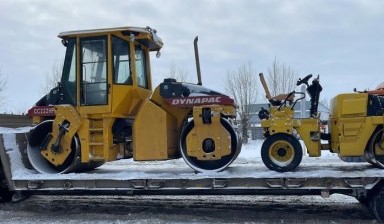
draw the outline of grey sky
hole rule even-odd
[[[65,49],[61,44],[57,34],[62,31],[123,26],[150,26],[157,29],[165,44],[160,59],[152,58],[152,67],[153,81],[156,86],[168,71],[172,60],[178,66],[188,71],[189,75],[195,80],[195,68],[192,42],[195,36],[199,35],[200,56],[203,79],[203,85],[223,92],[226,72],[251,61],[256,71],[266,73],[275,56],[299,72],[300,77],[311,73],[320,75],[323,87],[322,98],[330,99],[334,94],[351,91],[355,86],[359,89],[374,88],[384,80],[384,1],[378,0],[314,0],[310,1],[256,0],[199,1],[191,0],[145,0],[136,1],[132,0],[116,1],[86,0],[77,1],[73,0],[1,0],[0,5],[0,65],[3,75],[7,76],[8,84],[5,94],[7,100],[0,112],[24,112],[40,98],[42,85],[55,60],[63,59]]]

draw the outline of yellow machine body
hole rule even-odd
[[[262,120],[261,124],[263,128],[268,129],[270,136],[279,133],[284,133],[288,134],[297,133],[306,146],[308,155],[314,157],[321,156],[321,150],[330,150],[344,157],[359,157],[364,156],[367,145],[372,135],[378,126],[384,125],[384,116],[367,116],[367,106],[373,102],[369,102],[367,93],[351,93],[349,94],[341,94],[334,97],[331,101],[330,115],[328,125],[331,141],[328,143],[321,143],[320,120],[316,118],[310,118],[298,119],[294,118],[294,111],[290,106],[274,107],[270,108],[270,116],[268,120]],[[384,155],[384,149],[377,147],[375,151],[377,155]]]
[[[235,107],[223,105],[205,105],[204,108],[210,108],[212,112],[212,124],[206,125],[201,125],[202,106],[196,106],[192,108],[180,108],[169,105],[160,95],[159,87],[157,87],[154,92],[151,98],[145,101],[137,116],[133,127],[134,149],[134,160],[161,160],[180,157],[178,150],[179,148],[178,142],[180,137],[179,134],[187,118],[191,113],[195,121],[195,126],[188,135],[187,140],[187,149],[195,149],[187,151],[189,155],[206,161],[208,155],[201,150],[201,143],[203,139],[211,137],[213,135],[219,138],[220,145],[231,146],[231,138],[228,139],[228,133],[219,122],[222,115],[235,117]],[[220,147],[215,152],[217,157],[210,157],[212,160],[219,159],[224,155],[221,149],[225,147]],[[223,134],[227,138],[222,138]]]
[[[298,119],[294,118],[294,113],[293,109],[289,106],[283,106],[279,108],[277,107],[272,107],[270,111],[270,116],[268,120],[261,120],[261,126],[268,129],[270,134],[273,135],[279,133],[285,133],[290,135],[295,134],[299,134],[301,139],[303,140],[306,146],[308,154],[311,156],[321,156],[320,130],[319,121],[316,119],[311,118],[303,119]]]
[[[162,47],[162,42],[155,42],[150,31],[141,30],[131,29],[118,28],[116,29],[94,30],[89,31],[60,33],[59,36],[65,40],[70,39],[76,39],[75,55],[75,59],[71,58],[76,65],[73,69],[76,69],[76,80],[83,80],[84,82],[76,82],[76,102],[74,108],[80,118],[80,127],[74,131],[78,134],[81,145],[81,162],[86,163],[90,161],[107,161],[116,160],[118,154],[123,146],[113,143],[113,139],[112,126],[117,118],[130,118],[134,119],[143,103],[151,95],[151,78],[149,62],[149,51],[158,50]],[[92,81],[98,77],[85,77],[87,72],[84,67],[91,63],[94,63],[92,69],[104,69],[102,78],[94,83],[105,83],[107,89],[101,90],[94,90],[103,92],[95,97],[102,97],[106,98],[102,103],[87,103],[82,98],[86,97],[84,91],[87,86],[91,89]],[[86,47],[82,48],[83,45],[91,45],[92,42],[103,41],[102,45],[105,49],[101,50],[105,55],[97,59],[97,54],[101,54],[97,49],[90,59],[95,61],[85,61],[84,57],[88,56]],[[117,53],[113,50],[122,51],[117,47],[126,47],[125,52],[119,55],[120,59],[116,59]],[[124,34],[129,30],[135,34],[135,41],[130,40],[130,35]],[[126,72],[122,78],[128,78],[132,80],[121,80],[116,75],[120,72]],[[137,60],[139,50],[142,57],[143,63],[139,64]],[[142,72],[146,80],[143,82],[139,80],[139,72]],[[65,106],[57,105],[58,111]],[[92,94],[93,90],[89,90],[88,95]],[[117,40],[122,43],[114,45]],[[59,119],[56,112],[55,121]],[[65,120],[72,118],[65,116]],[[147,40],[146,44],[140,43]],[[106,81],[101,79],[106,77]],[[72,123],[70,129],[73,130]],[[53,135],[56,136],[54,131]]]
[[[369,98],[368,93],[352,93],[350,94],[340,94],[331,100],[331,112],[329,121],[331,137],[331,147],[332,151],[338,153],[342,156],[360,156],[364,155],[368,142],[376,128],[384,124],[384,116],[368,116],[368,107],[374,103]],[[384,152],[382,149],[378,148],[375,153],[382,156]]]
[[[148,28],[123,27],[119,28],[67,32],[59,34],[67,50],[61,83],[57,90],[52,90],[48,98],[55,98],[56,92],[63,92],[57,98],[54,111],[52,131],[48,133],[41,128],[30,138],[39,138],[44,135],[50,136],[43,141],[44,145],[41,155],[54,166],[60,166],[67,163],[70,156],[74,153],[81,156],[72,159],[77,163],[105,162],[115,160],[119,158],[132,158],[136,160],[164,160],[176,158],[180,158],[180,134],[189,118],[194,118],[194,127],[188,135],[186,140],[187,156],[195,157],[199,160],[217,160],[232,153],[234,144],[238,139],[232,128],[224,128],[220,121],[223,117],[230,120],[236,116],[236,110],[233,103],[219,104],[222,98],[226,100],[231,98],[194,84],[184,84],[172,81],[176,92],[180,87],[184,92],[180,94],[180,101],[190,103],[190,105],[175,106],[167,102],[159,87],[152,92],[150,64],[149,55],[150,51],[159,51],[163,45],[155,30]],[[202,149],[203,141],[208,138],[215,139],[215,153],[204,153]],[[211,123],[207,124],[201,124],[202,108],[210,111]],[[192,92],[197,90],[208,94],[206,98],[192,97],[185,97],[186,91]],[[74,138],[78,139],[80,146],[75,149],[73,143]],[[41,122],[43,117],[39,115],[34,117],[35,121]],[[36,150],[42,147],[35,143]]]

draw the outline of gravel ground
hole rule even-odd
[[[0,223],[132,223],[252,223],[356,223],[379,223],[368,209],[351,197],[340,195],[333,195],[329,198],[324,199],[319,196],[248,196],[243,196],[33,196],[21,202],[0,204]]]

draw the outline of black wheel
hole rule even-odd
[[[373,195],[370,201],[370,207],[372,211],[375,216],[379,221],[384,222],[384,189],[381,189],[377,194]]]
[[[15,192],[12,192],[7,189],[0,189],[0,202],[8,202],[12,201],[12,197],[14,193]]]
[[[10,191],[9,190],[6,180],[6,178],[3,169],[1,161],[0,162],[0,202],[10,202],[12,199],[12,195],[13,197],[14,192]]]
[[[271,136],[266,139],[263,144],[261,150],[261,155],[263,163],[270,169],[276,171],[281,172],[285,172],[294,170],[301,162],[303,154],[301,145],[299,141],[293,136],[288,134],[283,133],[279,133]]]
[[[238,147],[238,137],[236,133],[231,125],[227,119],[221,118],[220,121],[224,128],[230,133],[231,139],[231,152],[229,155],[225,156],[218,160],[199,160],[195,157],[189,156],[187,153],[186,141],[187,137],[190,132],[194,127],[194,123],[193,119],[187,122],[187,123],[182,130],[179,141],[180,145],[180,153],[183,158],[190,167],[199,172],[210,171],[220,171],[224,169],[228,166],[235,160],[238,155],[240,151],[241,147]],[[204,145],[203,150],[207,153],[214,151],[215,144],[213,140],[208,138],[201,143]]]
[[[368,162],[376,167],[380,168],[384,168],[384,155],[377,155],[376,151],[376,147],[379,150],[383,150],[384,152],[383,136],[383,128],[381,127],[376,130],[372,135],[369,141],[368,146],[365,152],[365,158]]]
[[[370,200],[368,198],[364,197],[356,197],[357,200],[363,205],[367,207],[370,207]]]

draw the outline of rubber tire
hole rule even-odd
[[[286,172],[294,170],[301,162],[302,161],[303,153],[302,147],[299,141],[293,136],[288,134],[282,133],[277,133],[267,138],[263,143],[261,150],[261,156],[262,160],[266,167],[272,170],[279,172]],[[273,162],[269,156],[269,152],[271,145],[277,141],[285,141],[291,144],[293,148],[294,152],[294,157],[290,164],[286,166],[280,166],[280,165]]]
[[[356,198],[359,202],[361,204],[367,207],[370,207],[370,200],[369,199],[364,197],[362,198],[360,198],[356,197]]]
[[[4,189],[0,188],[0,202],[11,202],[12,200],[12,199],[14,192],[7,190],[9,189]]]
[[[2,164],[0,159],[0,202],[8,202],[12,201],[12,197],[14,193],[15,192],[9,191],[8,187],[6,183],[6,178],[3,169]]]
[[[379,192],[371,197],[370,203],[370,207],[372,211],[375,216],[380,222],[384,222],[384,188],[382,188]]]

